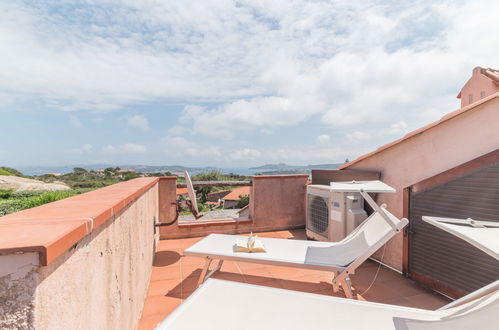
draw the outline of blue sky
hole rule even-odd
[[[4,143],[0,144],[0,164],[12,166],[90,164],[94,163],[242,167],[281,162],[292,164],[314,164],[342,162],[370,151],[459,107],[459,101],[455,97],[475,66],[498,67],[499,44],[494,40],[491,31],[499,31],[499,3],[487,1],[333,1],[159,1],[154,0],[0,1],[0,125]]]

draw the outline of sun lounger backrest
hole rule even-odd
[[[355,230],[351,233],[343,240],[334,244],[329,247],[309,247],[307,251],[306,263],[310,263],[332,265],[346,266],[356,262],[362,263],[380,247],[393,237],[396,233],[379,212],[374,212]],[[400,220],[390,213],[385,210],[386,213],[399,229],[403,228],[407,223],[406,219]]]

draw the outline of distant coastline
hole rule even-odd
[[[206,167],[188,167],[180,165],[151,166],[149,165],[121,165],[99,164],[85,165],[79,164],[63,166],[17,166],[17,168],[26,175],[42,175],[46,173],[59,173],[64,174],[72,172],[75,167],[83,168],[87,170],[99,170],[117,166],[125,170],[134,170],[141,173],[168,172],[176,174],[181,174],[186,170],[193,175],[200,173],[216,170],[224,174],[232,173],[239,175],[249,176],[257,174],[269,175],[288,174],[309,174],[311,169],[334,169],[340,166],[342,163],[330,164],[306,165],[302,166],[298,165],[289,165],[281,163],[279,164],[267,164],[262,166],[247,168],[228,168]]]

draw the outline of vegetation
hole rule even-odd
[[[89,191],[89,189],[72,189],[74,190],[54,191],[27,191],[15,192],[12,190],[0,190],[0,216],[2,216],[22,210],[38,206],[55,201],[69,197]]]
[[[95,171],[88,171],[83,168],[74,168],[73,172],[57,176],[49,174],[30,177],[47,183],[56,182],[63,182],[70,186],[72,190],[56,191],[24,191],[16,192],[12,190],[0,190],[0,216],[8,214],[54,201],[69,197],[102,187],[109,185],[143,176],[159,176],[172,175],[168,172],[164,173],[158,173],[144,174],[131,171],[122,170],[118,167],[113,168],[111,167],[103,170]],[[22,173],[14,169],[6,167],[0,167],[0,175],[11,175],[25,177]]]
[[[209,204],[207,196],[210,193],[225,190],[230,190],[234,187],[226,186],[219,186],[217,187],[199,187],[195,188],[198,199],[198,209],[200,213],[222,208],[222,206],[217,206],[213,204]],[[191,177],[191,181],[249,181],[250,177],[238,175],[233,173],[227,174],[223,174],[219,171],[213,170],[205,173],[199,173]],[[249,196],[240,196],[241,200],[238,201],[237,207],[243,207],[249,203]],[[190,214],[190,210],[186,206],[186,204],[180,204],[183,205],[180,214],[183,215]],[[184,182],[183,178],[178,178],[177,182]],[[180,196],[179,199],[183,200],[184,196]]]
[[[22,177],[24,177],[24,175],[20,172],[15,169],[7,167],[0,167],[0,175],[12,175]]]
[[[49,183],[56,182],[63,182],[70,186],[71,190],[59,191],[26,191],[16,192],[12,190],[0,190],[0,216],[8,214],[65,198],[86,192],[94,189],[144,176],[152,177],[171,176],[171,172],[163,172],[149,173],[145,174],[132,171],[123,170],[118,167],[110,167],[103,170],[92,170],[88,171],[83,168],[74,168],[72,172],[58,176],[50,174],[28,177]],[[204,173],[195,174],[192,178],[193,181],[238,181],[249,180],[249,177],[232,174],[223,174],[218,171],[215,170]],[[196,189],[199,197],[198,208],[200,212],[206,212],[218,208],[216,205],[207,203],[207,194],[217,191],[231,189],[231,187],[201,187]],[[6,167],[0,167],[0,175],[12,175],[22,177],[27,177],[15,169]],[[237,207],[243,207],[249,203],[249,196],[240,196]],[[188,209],[185,206],[180,213],[184,214],[189,213]],[[178,178],[178,181],[183,181],[183,178]]]
[[[249,180],[249,177],[245,176],[243,176],[231,173],[227,174],[223,174],[219,171],[217,170],[213,170],[211,171],[197,174],[192,177],[192,181],[240,181]]]
[[[162,173],[160,172],[143,174],[138,172],[123,170],[118,167],[110,167],[103,170],[94,170],[88,171],[82,168],[74,168],[73,172],[57,176],[48,174],[35,177],[33,178],[46,182],[62,181],[74,189],[83,188],[99,188],[120,182],[129,180],[144,176],[151,177],[169,176],[173,175],[169,172]]]
[[[1,169],[0,170],[0,175],[5,175],[10,176],[13,175],[9,172],[5,170]]]
[[[242,208],[248,205],[249,203],[249,195],[240,195],[237,203],[236,208]]]
[[[125,181],[142,176],[140,173],[123,171],[118,167],[115,168],[107,168],[101,171],[88,171],[82,168],[74,168],[73,172],[57,176],[46,174],[34,178],[45,182],[61,181],[69,185],[70,187],[75,189],[80,188],[94,188],[94,189],[102,187],[123,181]]]

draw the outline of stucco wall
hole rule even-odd
[[[381,175],[381,180],[397,189],[397,194],[379,194],[378,203],[386,203],[390,211],[399,217],[403,217],[403,189],[416,183],[499,148],[499,98],[496,97],[472,109],[402,142],[355,163],[348,167],[348,169],[379,171]],[[384,262],[400,270],[402,269],[402,256],[403,238],[401,234],[390,241],[385,253]]]
[[[242,221],[209,221],[203,222],[202,218],[197,220],[195,224],[186,225],[177,223],[160,229],[162,239],[202,236],[211,233],[225,233],[229,234],[265,231],[282,230],[297,228],[303,228],[305,224],[305,198],[308,175],[282,175],[278,176],[253,176],[253,184],[251,188],[249,211],[249,219]],[[174,217],[174,206],[171,202],[175,200],[175,195],[165,193],[175,188],[176,184],[174,180],[160,180],[160,191],[166,192],[160,195],[160,204],[171,206],[160,211],[160,217],[161,221],[167,222]]]
[[[135,329],[140,318],[144,300],[146,295],[157,236],[154,235],[153,218],[158,216],[158,183],[142,195],[47,266],[39,267],[36,253],[5,255],[1,256],[0,265],[0,328],[71,329]],[[13,303],[19,306],[4,313],[6,307]],[[10,258],[10,267],[1,262]]]
[[[39,264],[38,253],[30,252],[32,253],[26,253],[6,255],[0,255],[0,329],[28,329],[33,327],[34,319],[34,300],[37,281],[38,276],[37,271]]]

